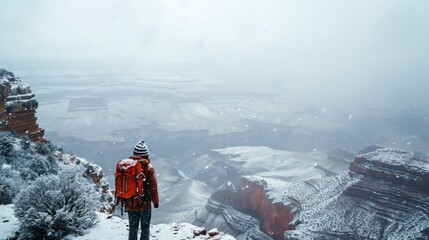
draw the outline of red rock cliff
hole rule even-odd
[[[226,186],[224,190],[217,191],[213,194],[212,198],[217,201],[230,206],[237,210],[250,215],[254,217],[260,221],[262,230],[268,235],[274,239],[283,240],[284,238],[284,232],[288,230],[292,230],[296,227],[290,224],[296,215],[289,206],[286,206],[282,203],[273,203],[268,197],[266,193],[266,184],[263,182],[253,182],[245,178],[241,178],[237,186],[231,185]]]
[[[38,103],[35,98],[35,94],[31,92],[30,87],[14,76],[14,74],[3,69],[0,69],[0,129],[4,131],[14,131],[21,136],[27,135],[32,141],[44,141],[44,130],[38,126],[35,115],[36,110],[38,106]]]
[[[350,165],[350,172],[357,173],[367,177],[371,177],[382,180],[411,187],[415,187],[429,193],[429,163],[427,160],[419,158],[412,153],[405,151],[395,149],[381,148],[366,154],[358,155]]]
[[[325,176],[291,181],[254,176],[240,179],[237,184],[229,184],[218,189],[212,196],[206,206],[208,213],[200,214],[208,217],[206,222],[221,223],[226,230],[237,230],[240,239],[268,239],[263,236],[267,235],[274,239],[291,239],[295,240],[308,239],[429,239],[428,216],[429,203],[428,199],[429,187],[429,160],[406,151],[384,148],[377,148],[357,156],[350,164],[349,170],[344,170],[336,174],[330,173]],[[247,234],[249,227],[259,230],[263,230],[265,234],[256,236],[251,232]],[[250,221],[247,217],[251,216],[259,221],[255,224],[246,224]],[[327,164],[332,166],[338,160],[329,158],[332,162]],[[283,203],[273,203],[268,196]],[[246,216],[241,216],[233,211],[238,212]]]

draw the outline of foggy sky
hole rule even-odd
[[[0,2],[0,66],[14,71],[41,66],[53,70],[66,66],[77,69],[88,67],[110,70],[112,66],[133,68],[170,67],[177,70],[207,71],[213,74],[245,82],[262,81],[287,84],[285,86],[298,89],[296,95],[307,89],[308,94],[323,94],[328,96],[340,91],[356,96],[356,92],[365,91],[383,95],[385,91],[394,95],[406,91],[408,96],[413,95],[419,96],[416,101],[426,101],[423,97],[429,84],[429,71],[427,66],[429,61],[429,2],[425,0],[418,1],[378,0],[347,1],[341,0],[296,1],[288,0],[251,1],[225,0],[94,0],[55,1],[41,0],[35,1],[15,0]]]

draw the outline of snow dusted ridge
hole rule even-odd
[[[238,146],[236,147],[230,147],[222,149],[215,149],[214,151],[220,154],[228,157],[228,161],[234,166],[241,170],[243,174],[282,179],[285,177],[296,179],[301,179],[310,177],[321,173],[314,166],[321,163],[327,157],[326,153],[318,151],[308,152],[304,153],[288,151],[276,150],[263,146],[258,147],[242,146]]]
[[[231,206],[237,210],[257,218],[260,222],[261,230],[275,240],[292,239],[429,239],[429,194],[429,161],[415,156],[413,153],[395,149],[377,148],[351,159],[349,154],[339,150],[326,155],[317,151],[310,153],[298,153],[274,150],[264,147],[236,147],[216,150],[235,166],[241,166],[240,173],[249,173],[238,181],[228,183],[214,193],[211,199],[224,208]],[[220,214],[213,210],[209,203],[206,207],[207,213],[205,217],[209,220],[228,223],[231,214],[223,212]],[[269,212],[281,214],[281,220]],[[275,164],[271,164],[271,158]]]
[[[418,157],[412,153],[396,149],[382,148],[369,153],[358,155],[351,165],[350,170],[356,173],[367,176],[383,178],[383,180],[412,187],[416,187],[426,192],[429,192],[429,161]]]
[[[429,171],[429,161],[417,158],[414,154],[403,150],[386,148],[382,148],[372,152],[368,153],[358,156],[373,162],[376,161],[383,162],[392,166],[401,166],[406,168],[413,169],[420,172],[425,172]]]
[[[193,239],[230,240],[235,240],[232,236],[219,232],[215,229],[208,231],[188,223],[183,223],[179,224],[174,223],[170,224],[151,225],[151,240],[170,240]],[[115,216],[102,213],[98,213],[99,223],[93,228],[88,230],[84,236],[70,236],[66,237],[66,240],[98,240],[102,239],[111,240],[118,240],[127,239],[128,233],[128,221]],[[13,205],[0,205],[0,239],[9,239],[15,236],[15,235],[19,230],[19,220],[14,216]]]

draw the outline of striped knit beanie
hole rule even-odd
[[[150,153],[145,141],[144,140],[140,140],[136,145],[133,151],[133,155],[138,156],[149,156]]]

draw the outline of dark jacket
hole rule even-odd
[[[142,164],[144,175],[145,175],[148,182],[148,190],[151,195],[153,204],[157,206],[159,205],[159,200],[157,186],[157,182],[155,170],[151,164],[148,158],[139,156],[131,156],[130,159],[133,159],[138,161]],[[140,206],[134,206],[129,202],[127,202],[125,206],[126,210],[129,211],[138,211],[138,212],[146,210],[150,208],[151,208],[151,202],[147,202]]]

